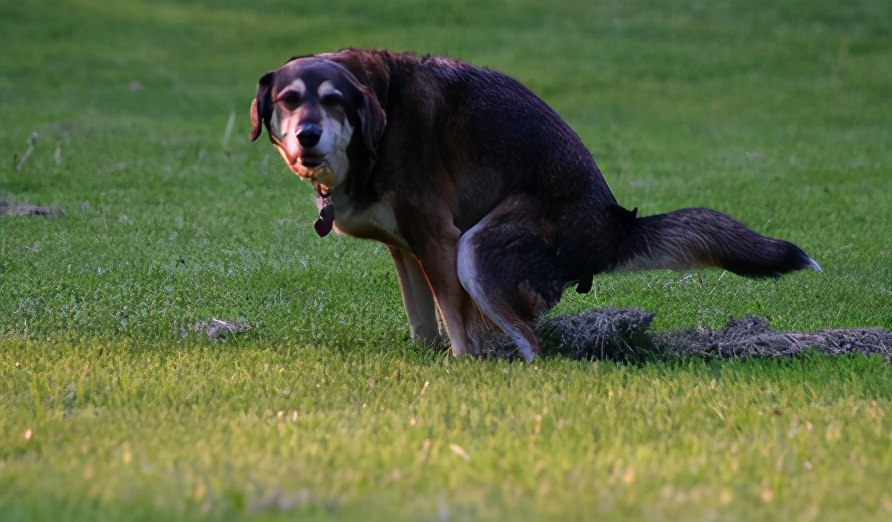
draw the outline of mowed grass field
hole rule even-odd
[[[709,206],[732,214],[760,232],[795,241],[825,269],[756,282],[719,271],[600,276],[589,296],[568,293],[555,315],[605,306],[637,307],[658,313],[653,329],[720,328],[729,316],[762,315],[778,330],[892,326],[892,3],[879,1],[769,0],[748,1],[358,1],[300,2],[50,0],[0,4],[0,201],[58,207],[65,217],[0,216],[0,520],[886,520],[892,516],[892,366],[881,358],[823,356],[812,351],[784,360],[647,359],[641,364],[550,357],[533,362],[454,359],[439,348],[410,341],[389,256],[380,244],[314,235],[312,189],[289,173],[265,138],[251,145],[247,113],[259,76],[294,55],[354,46],[444,54],[507,72],[529,86],[568,120],[592,150],[621,204],[647,215],[687,206]],[[212,342],[193,326],[212,318],[247,322],[252,328],[223,342]],[[33,132],[39,136],[23,162]]]

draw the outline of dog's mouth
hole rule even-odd
[[[325,160],[325,155],[303,154],[297,158],[301,165],[309,169],[316,169],[320,167],[324,164]]]
[[[292,171],[302,179],[310,181],[322,181],[329,185],[333,184],[331,167],[328,162],[326,155],[312,154],[300,154],[290,166]]]

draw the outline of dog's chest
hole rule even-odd
[[[405,239],[400,235],[395,214],[388,198],[384,198],[374,203],[366,205],[359,205],[336,189],[332,194],[332,201],[335,211],[335,219],[333,224],[335,231],[341,234],[360,238],[376,240],[399,247],[407,247]]]

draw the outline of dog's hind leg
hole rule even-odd
[[[403,303],[409,320],[410,332],[412,339],[423,339],[434,340],[446,334],[440,331],[433,295],[418,260],[409,252],[393,246],[389,247],[397,273]]]
[[[497,209],[463,235],[459,244],[457,263],[459,278],[463,286],[486,316],[510,337],[525,360],[529,361],[539,354],[539,343],[533,328],[536,320],[555,305],[560,298],[566,281],[553,248],[526,226],[512,219],[510,213]]]

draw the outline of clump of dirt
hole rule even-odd
[[[600,358],[605,359],[629,359],[625,355],[652,351],[652,347],[648,335],[648,329],[656,314],[635,309],[621,309],[610,307],[587,310],[579,314],[554,317],[541,321],[536,330],[536,334],[540,341],[544,355],[562,355],[576,359]],[[511,358],[519,356],[514,344],[509,337],[499,332],[484,334],[484,357]]]
[[[656,314],[635,309],[623,309],[607,307],[585,311],[579,314],[554,317],[543,321],[537,329],[537,334],[545,349],[576,359],[599,358],[624,358],[623,354],[635,352],[650,352],[653,348],[647,332]]]
[[[815,349],[824,354],[839,355],[854,353],[878,355],[892,361],[892,332],[881,329],[827,329],[812,333],[780,332],[773,330],[765,319],[753,315],[740,319],[730,318],[724,327],[720,330],[691,328],[664,332],[653,332],[648,330],[656,314],[635,309],[601,308],[587,311],[580,314],[554,317],[541,322],[537,331],[545,355],[561,355],[576,359],[604,359],[633,362],[684,356],[730,359],[737,358],[790,356],[806,349]],[[512,342],[505,335],[495,335],[487,341],[487,356],[512,357],[518,356]]]
[[[199,321],[194,324],[192,328],[192,332],[199,332],[205,334],[211,341],[220,341],[225,340],[236,334],[250,329],[251,327],[247,322],[240,320],[231,322],[215,318]]]
[[[887,359],[892,359],[892,332],[876,328],[826,329],[811,333],[781,332],[773,330],[765,319],[753,315],[740,319],[730,318],[722,331],[689,329],[652,335],[654,342],[667,350],[681,354],[727,358],[768,357],[789,356],[808,348],[812,348],[829,355],[843,355],[854,353],[869,355],[880,355]]]
[[[48,218],[57,217],[63,217],[65,214],[60,208],[51,206],[40,206],[23,203],[16,203],[0,200],[0,216],[40,216]]]

